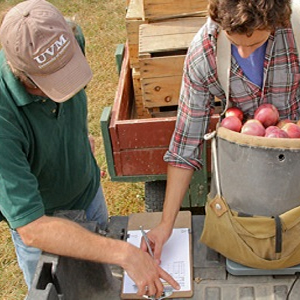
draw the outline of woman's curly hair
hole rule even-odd
[[[211,18],[216,22],[221,25],[222,28],[230,34],[231,33],[244,34],[251,35],[255,29],[272,31],[280,27],[285,27],[289,25],[291,13],[291,0],[209,0],[208,11]]]

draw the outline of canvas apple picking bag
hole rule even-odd
[[[249,267],[263,269],[277,269],[291,267],[300,263],[300,139],[267,138],[245,135],[217,126],[216,131],[206,135],[205,139],[211,139],[212,145],[212,173],[211,188],[206,205],[206,214],[204,228],[200,240],[208,246],[233,261]],[[227,98],[228,94],[230,63],[230,54],[223,50],[231,48],[223,44],[220,48],[220,43],[227,43],[225,38],[218,38],[218,49],[222,49],[218,61],[218,73]],[[293,27],[299,30],[300,23],[296,16],[295,10],[300,11],[299,5],[294,0],[292,17]],[[297,47],[300,50],[300,35],[295,32]],[[223,114],[228,109],[228,100]],[[221,59],[222,54],[227,57]],[[221,67],[220,63],[227,65]]]
[[[276,269],[290,267],[300,263],[300,187],[299,183],[300,169],[300,139],[271,139],[245,135],[220,127],[212,139],[213,171],[211,189],[206,206],[206,214],[204,228],[201,238],[202,242],[231,260],[250,267],[264,269]],[[281,174],[286,174],[286,178]]]

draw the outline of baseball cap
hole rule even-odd
[[[57,8],[50,3],[44,0],[28,0],[18,4],[7,12],[3,20],[0,30],[0,40],[7,59],[13,67],[24,72],[49,98],[57,102],[63,102],[69,99],[86,86],[92,77],[92,72],[86,59],[77,41],[71,28],[63,16]]]

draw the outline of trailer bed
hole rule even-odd
[[[300,281],[296,281],[289,297],[287,295],[296,277],[291,268],[290,275],[279,275],[281,270],[277,270],[278,275],[248,275],[238,276],[230,274],[227,269],[226,259],[221,255],[208,248],[203,244],[199,242],[199,238],[203,229],[205,215],[192,215],[193,243],[193,273],[194,293],[193,297],[188,299],[207,300],[300,300]],[[123,270],[117,266],[110,266],[60,257],[44,253],[39,262],[32,289],[30,291],[27,300],[55,300],[59,299],[86,300],[115,300],[120,299]],[[125,239],[128,218],[121,216],[111,217],[108,228],[108,237],[118,239]],[[283,270],[283,274],[287,274],[287,270]],[[52,269],[53,275],[49,274]]]

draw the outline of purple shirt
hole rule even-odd
[[[233,56],[243,71],[247,78],[261,88],[262,88],[263,80],[263,74],[265,54],[267,45],[267,41],[263,45],[258,48],[246,58],[243,58],[239,55],[237,47],[235,45],[231,45],[231,51]]]

